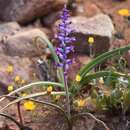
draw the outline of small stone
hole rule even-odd
[[[85,1],[83,7],[84,5],[84,15],[88,17],[91,17],[101,13],[101,11],[97,6],[97,5],[89,1]]]
[[[21,28],[19,24],[15,22],[11,22],[7,23],[1,23],[0,26],[0,42],[5,42],[6,39],[11,35],[13,35],[20,31]]]

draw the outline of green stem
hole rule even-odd
[[[29,89],[33,87],[37,87],[41,86],[39,87],[44,86],[48,86],[49,85],[61,87],[63,89],[64,88],[63,84],[58,83],[54,82],[44,81],[40,81],[32,83],[31,83],[22,87],[19,88],[13,91],[6,96],[11,96],[16,93],[23,91],[27,89]],[[0,99],[0,102],[4,100],[6,98],[4,97]]]
[[[25,124],[23,122],[23,120],[21,110],[20,106],[20,102],[18,102],[17,105],[18,114],[21,125]]]
[[[71,118],[70,109],[70,102],[69,91],[66,77],[65,76],[64,74],[64,82],[66,95],[66,99],[67,103],[66,102],[67,111],[69,119]]]

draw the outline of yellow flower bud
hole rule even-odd
[[[48,86],[47,89],[47,93],[50,94],[51,94],[51,93],[53,89],[53,87],[52,86]]]
[[[122,16],[127,16],[125,17],[129,16],[129,10],[127,9],[120,9],[118,12],[118,14]]]
[[[90,36],[88,39],[88,42],[91,46],[94,42],[94,37]]]
[[[80,75],[76,75],[76,79],[74,79],[78,82],[82,81],[81,80],[81,76]]]
[[[81,99],[77,101],[78,108],[79,107],[84,107],[86,104],[86,100],[85,99]]]
[[[26,82],[23,78],[21,81],[21,85],[24,85]]]
[[[27,96],[27,93],[23,92],[21,94],[22,98],[23,97]]]
[[[14,66],[10,65],[6,68],[6,72],[9,74],[13,72],[13,67]]]
[[[55,100],[59,100],[61,96],[60,95],[56,95]]]
[[[17,84],[21,79],[22,78],[18,75],[17,75],[14,80]]]
[[[34,102],[32,101],[27,101],[25,102],[24,103],[24,109],[28,111],[30,111],[35,110],[36,106]]]
[[[10,92],[14,90],[14,89],[13,85],[9,85],[8,88],[9,93]]]

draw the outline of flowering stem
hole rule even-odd
[[[20,103],[19,101],[17,104],[17,106],[18,114],[21,125],[23,125],[23,120],[21,112]]]
[[[67,113],[70,120],[71,115],[70,112],[70,100],[68,86],[67,81],[66,77],[67,78],[64,74],[64,82],[66,95],[66,101],[67,101],[66,105],[67,109]]]
[[[92,45],[89,45],[90,54],[90,58],[93,58],[93,52]]]
[[[70,43],[73,43],[75,41],[75,37],[74,37],[69,34],[71,34],[75,31],[70,27],[71,21],[69,20],[70,14],[69,16],[69,11],[66,6],[67,5],[65,5],[62,12],[61,17],[60,15],[61,23],[59,25],[59,31],[56,35],[55,37],[59,42],[60,43],[59,47],[56,48],[56,52],[59,59],[60,63],[57,63],[58,67],[61,67],[63,71],[62,75],[63,77],[64,82],[63,80],[63,82],[66,94],[66,102],[67,114],[70,120],[71,117],[70,112],[70,100],[68,87],[67,80],[67,72],[69,68],[69,65],[72,64],[72,59],[69,58],[69,54],[73,52],[74,50],[74,48],[72,44]]]

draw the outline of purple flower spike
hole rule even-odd
[[[69,65],[72,64],[72,60],[68,58],[68,55],[73,52],[74,52],[74,46],[70,44],[75,41],[75,37],[69,35],[75,31],[70,27],[71,21],[69,21],[70,13],[69,15],[69,10],[67,10],[66,5],[65,5],[62,12],[61,17],[60,15],[61,22],[58,27],[59,27],[59,32],[56,36],[55,34],[55,38],[59,41],[60,44],[58,48],[56,48],[56,52],[60,60],[60,64],[58,64],[58,67],[63,67],[64,73],[67,73],[68,68],[69,70]]]

